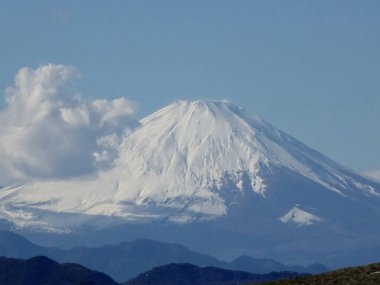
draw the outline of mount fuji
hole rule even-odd
[[[73,235],[83,230],[100,231],[105,235],[109,231],[122,233],[120,237],[138,233],[150,238],[158,236],[162,239],[180,241],[194,248],[223,256],[231,256],[244,253],[289,260],[297,262],[311,260],[344,262],[347,256],[361,256],[364,263],[374,258],[380,258],[380,183],[360,175],[340,165],[288,135],[265,121],[228,102],[210,101],[178,101],[156,112],[141,120],[139,126],[126,136],[118,150],[119,156],[108,170],[100,170],[95,176],[61,181],[44,181],[6,187],[0,190],[0,216],[7,224],[19,230],[62,233]]]

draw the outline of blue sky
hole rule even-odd
[[[177,99],[196,99],[201,98],[228,99],[263,118],[288,133],[346,166],[361,172],[380,169],[380,1],[321,0],[317,1],[260,1],[222,0],[184,1],[180,0],[140,1],[17,1],[3,1],[0,5],[0,90],[13,85],[14,77],[21,67],[36,68],[40,65],[51,63],[75,66],[82,76],[75,86],[83,96],[90,98],[103,98],[111,100],[123,96],[140,104],[136,117],[141,117]]]

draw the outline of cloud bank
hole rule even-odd
[[[15,82],[13,87],[8,88],[5,92],[6,106],[0,113],[0,184],[18,183],[36,179],[63,178],[87,174],[110,165],[117,154],[119,143],[124,133],[138,124],[131,118],[136,109],[136,104],[124,98],[120,98],[112,100],[84,100],[79,94],[74,92],[72,83],[80,76],[74,67],[62,65],[48,64],[35,69],[25,68],[20,69],[15,77]]]

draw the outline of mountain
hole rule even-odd
[[[77,263],[91,269],[103,272],[110,276],[115,280],[121,282],[127,280],[153,268],[171,263],[189,263],[200,266],[213,266],[222,268],[263,274],[275,271],[290,271],[304,273],[318,273],[330,270],[322,265],[312,271],[310,267],[292,266],[288,266],[270,259],[254,259],[247,256],[239,258],[231,262],[222,261],[208,255],[198,253],[190,250],[178,244],[172,244],[156,241],[143,239],[139,239],[115,245],[107,245],[100,247],[76,247],[68,249],[63,249],[39,246],[32,243],[21,236],[16,234],[4,231],[0,231],[0,256],[16,258],[30,258],[36,256],[46,256],[60,262],[66,262]]]
[[[104,274],[94,271],[89,270],[82,266],[75,264],[71,264],[67,263],[63,264],[59,264],[45,257],[38,256],[27,260],[0,257],[0,285],[77,285],[81,284],[92,285],[118,285],[113,280]]]
[[[23,237],[19,235],[10,232],[4,231],[0,231],[0,256],[12,257],[19,258],[28,258],[40,255],[44,255],[46,252],[46,248],[34,244],[29,241]]]
[[[301,273],[318,274],[318,273],[330,271],[330,269],[325,266],[321,264],[314,263],[307,266],[288,266],[281,263],[275,260],[267,258],[255,259],[251,257],[243,255],[230,262],[228,266],[221,266],[221,267],[230,269],[255,273],[263,274],[271,272],[281,272],[285,271]]]
[[[330,272],[317,275],[300,277],[289,280],[285,280],[272,282],[266,282],[261,285],[318,285],[323,284],[346,285],[375,285],[380,284],[380,263],[375,263],[364,266],[361,266],[349,268],[345,268]]]
[[[88,236],[81,241],[115,242],[138,237],[158,239],[171,242],[175,241],[199,251],[231,259],[244,254],[260,257],[269,257],[282,261],[305,264],[318,261],[330,266],[345,265],[349,263],[367,263],[380,257],[368,255],[380,246],[380,183],[362,176],[338,164],[261,119],[230,103],[221,101],[178,101],[142,119],[140,125],[126,136],[119,148],[119,154],[112,167],[99,171],[95,176],[62,181],[43,181],[3,188],[0,192],[0,218],[8,222],[8,226],[28,232],[44,232],[55,236],[47,239],[57,242],[65,236],[69,239],[80,239],[88,232]]]
[[[149,271],[141,274],[135,278],[123,284],[128,285],[144,285],[148,284],[163,285],[175,285],[179,284],[184,285],[228,285],[249,284],[253,284],[261,282],[268,281],[293,278],[299,275],[291,272],[274,273],[264,274],[265,275],[246,273],[248,272],[226,270],[214,267],[205,267],[203,268],[189,264],[170,264],[160,267],[156,267]]]
[[[63,261],[68,261],[84,265],[89,268],[98,270],[107,274],[120,282],[127,280],[153,268],[153,267],[175,262],[187,262],[205,266],[206,265],[222,266],[229,265],[210,256],[201,254],[191,251],[184,247],[178,244],[169,244],[151,240],[142,239],[138,239],[128,242],[124,242],[117,245],[108,245],[95,248],[81,247],[77,247],[67,250],[64,255],[57,256],[58,260]]]

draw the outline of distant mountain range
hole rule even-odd
[[[254,284],[271,285],[319,285],[323,284],[346,285],[376,285],[380,284],[380,263],[372,264],[351,268],[344,268],[336,271],[315,275],[300,276],[299,274],[290,272],[274,272],[267,274],[253,274],[241,271],[226,270],[214,267],[200,267],[190,264],[169,264],[162,266],[156,267],[137,276],[123,283],[117,283],[105,274],[96,271],[90,270],[80,265],[72,263],[64,263],[60,264],[44,256],[37,256],[26,260],[10,258],[0,257],[0,285],[146,285],[150,284],[159,285],[246,285]]]
[[[276,280],[295,277],[300,274],[288,272],[263,274],[263,275],[238,271],[226,270],[214,267],[207,267],[203,268],[188,264],[171,264],[155,268],[136,277],[124,283],[118,284],[105,274],[95,271],[90,270],[80,265],[72,263],[58,263],[44,256],[38,256],[26,260],[2,257],[0,257],[0,285],[138,285],[142,284],[167,285],[229,285],[253,283],[270,280]]]
[[[173,263],[190,263],[199,266],[212,266],[232,270],[246,271],[252,273],[258,273],[262,274],[277,271],[289,271],[303,273],[317,273],[330,270],[323,265],[315,264],[307,267],[295,266],[287,266],[281,263],[271,259],[256,259],[246,256],[242,256],[230,262],[221,261],[211,256],[192,251],[178,244],[171,244],[151,240],[141,239],[122,243],[118,245],[109,245],[95,248],[85,247],[77,247],[69,249],[62,249],[51,247],[45,247],[34,244],[21,236],[10,232],[0,231],[0,256],[19,258],[29,258],[35,256],[46,256],[60,262],[67,262],[78,263],[91,269],[103,272],[120,282],[125,281],[155,267]]]

